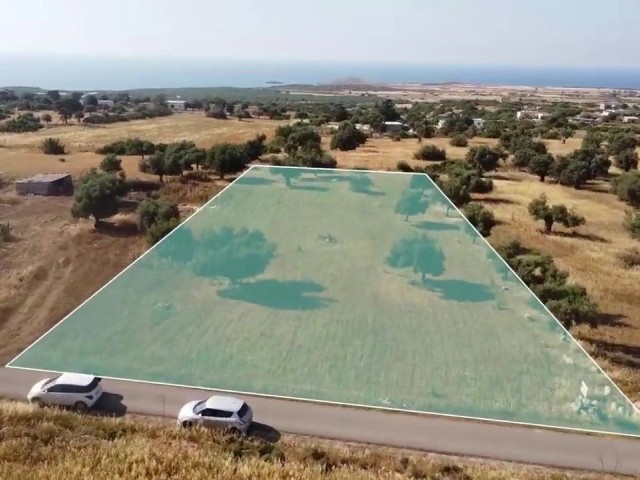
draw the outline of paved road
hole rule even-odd
[[[283,432],[457,455],[488,458],[565,468],[579,469],[636,475],[640,473],[640,440],[620,437],[585,435],[547,430],[450,419],[439,417],[392,413],[303,402],[297,402],[258,397],[246,398],[254,409],[256,421],[271,427],[271,433]],[[117,414],[134,413],[174,418],[181,406],[188,401],[208,396],[211,392],[138,383],[104,380],[105,397],[101,402],[101,407]],[[0,397],[23,399],[31,385],[49,374],[25,370],[0,368]]]

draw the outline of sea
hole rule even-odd
[[[400,83],[433,83],[454,82],[480,84],[544,87],[571,87],[629,89],[640,89],[640,67],[582,67],[578,68],[509,66],[447,65],[339,62],[284,62],[159,58],[147,59],[91,57],[46,56],[0,54],[0,86],[35,86],[47,89],[78,90],[123,90],[139,88],[244,87],[264,87],[276,82],[287,84],[312,84],[327,83],[346,78],[356,78],[371,82]]]

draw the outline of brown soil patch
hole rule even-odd
[[[69,211],[73,200],[69,198],[14,197],[12,193],[3,192],[0,204],[0,222],[9,221],[13,227],[14,240],[4,243],[0,248],[0,324],[0,363],[5,363],[85,300],[126,266],[144,250],[145,246],[139,237],[118,236],[117,233],[99,234],[94,232],[90,221],[70,219]],[[116,224],[131,221],[125,218],[114,218]]]

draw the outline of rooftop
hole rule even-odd
[[[31,177],[20,179],[15,183],[47,183],[56,181],[71,176],[71,173],[57,173],[55,174],[37,174]]]
[[[56,384],[74,385],[81,386],[89,385],[93,381],[95,377],[91,375],[82,374],[64,373],[58,377],[55,381]]]
[[[232,412],[238,411],[242,407],[243,401],[239,399],[234,397],[224,396],[217,396],[217,395],[209,398],[206,402],[206,408],[216,409],[221,410]]]

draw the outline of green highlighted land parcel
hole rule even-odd
[[[640,420],[631,404],[537,300],[425,175],[301,169],[285,167],[253,167],[9,365],[13,367],[91,373],[101,376],[254,393],[617,433],[640,435]]]

